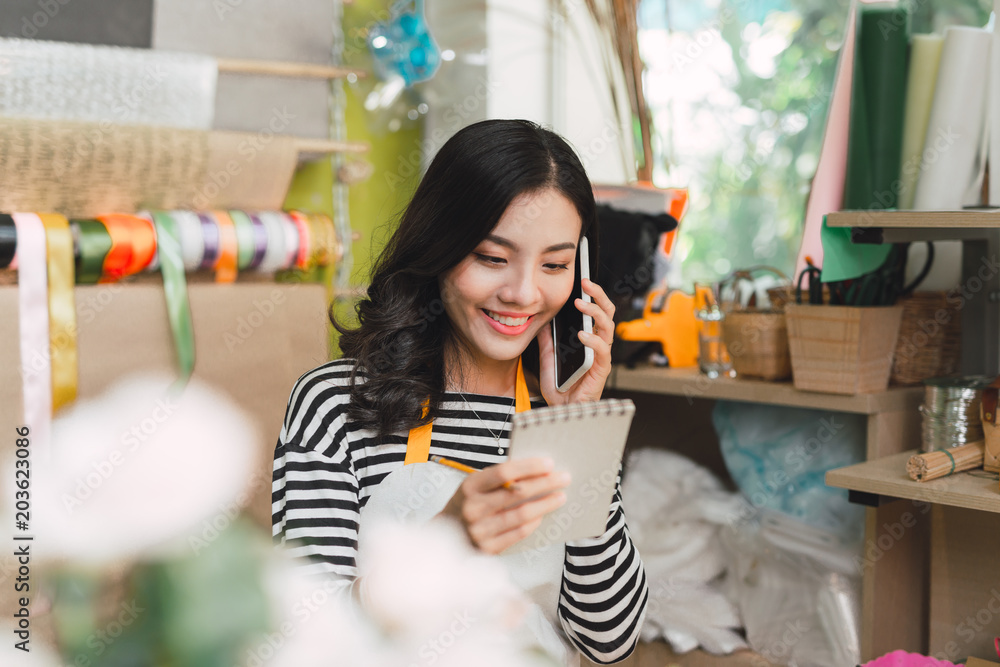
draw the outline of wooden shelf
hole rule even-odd
[[[681,396],[691,399],[720,399],[872,415],[878,413],[905,410],[916,410],[924,395],[923,387],[891,388],[884,392],[872,394],[841,395],[802,391],[795,389],[791,382],[772,382],[754,379],[721,377],[713,380],[700,373],[697,368],[664,368],[648,366],[631,369],[616,364],[612,370],[607,386],[611,389]]]
[[[863,211],[844,211],[827,214],[827,226],[852,229],[852,239],[856,242],[869,243],[947,240],[968,240],[983,239],[1000,231],[1000,208],[951,211],[883,211],[879,210]]]
[[[906,461],[919,450],[906,452],[830,471],[826,475],[826,485],[885,496],[908,499],[991,512],[1000,513],[1000,490],[996,476],[985,472],[981,469],[924,482],[917,482],[910,479],[906,473]]]
[[[827,214],[827,224],[831,227],[931,228],[959,229],[964,228],[991,228],[1000,229],[1000,209],[980,209],[976,210],[944,211],[914,211],[910,210],[896,211],[844,211]]]

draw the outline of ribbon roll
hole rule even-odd
[[[253,225],[254,237],[254,255],[248,267],[250,269],[258,269],[263,259],[266,252],[268,240],[268,234],[260,217],[256,214],[248,214]]]
[[[97,284],[101,279],[105,259],[112,246],[112,240],[105,225],[98,220],[84,219],[82,220],[74,220],[71,224],[77,228],[78,253],[76,260],[76,284]]]
[[[204,213],[196,213],[201,225],[201,234],[204,245],[204,254],[199,268],[202,270],[212,270],[218,261],[220,250],[220,233],[218,224],[213,217]]]
[[[101,283],[109,283],[139,272],[149,265],[155,255],[156,241],[154,226],[149,220],[138,216],[121,214],[99,216],[99,220],[105,225],[112,241],[112,245],[105,259]]]
[[[310,237],[309,224],[305,216],[292,210],[288,214],[297,230],[299,239],[298,252],[295,262],[295,267],[304,270],[308,270],[309,266],[310,252],[312,241]]]
[[[55,214],[38,214],[46,233],[49,323],[52,387],[52,408],[53,412],[75,401],[77,394],[78,372],[77,331],[74,292],[74,256],[73,241],[68,221],[64,216]]]
[[[144,266],[142,270],[148,272],[159,272],[159,263],[158,250],[155,243],[154,245],[153,253],[148,263]],[[152,214],[148,211],[140,211],[135,214],[135,217],[148,221],[148,223],[153,226],[155,238],[156,229],[154,220]]]
[[[4,214],[0,214],[0,269],[9,267],[15,257],[17,242],[17,235],[16,226],[14,220],[10,215]]]
[[[202,264],[205,253],[205,242],[202,227],[202,223],[198,215],[191,211],[178,210],[167,213],[175,222],[179,234],[183,264],[185,270],[193,272],[198,270]]]
[[[236,229],[232,218],[224,211],[212,211],[211,214],[217,222],[219,231],[220,248],[218,260],[215,265],[216,275],[216,282],[225,283],[235,282],[238,271],[238,241]]]
[[[309,222],[310,237],[313,241],[309,263],[310,266],[328,266],[333,263],[333,258],[335,253],[336,237],[332,221],[328,216],[310,213],[304,215]]]
[[[49,457],[52,410],[51,371],[47,286],[46,241],[45,229],[39,217],[30,213],[14,213],[12,217],[17,228],[18,242],[18,286],[21,370],[23,392],[24,422],[31,430],[34,451],[42,455],[42,461]]]
[[[258,269],[259,271],[270,273],[278,271],[286,267],[286,238],[285,234],[286,222],[284,216],[280,213],[264,211],[258,214],[267,235],[267,241],[264,255]]]
[[[255,252],[255,241],[253,228],[253,224],[249,217],[245,212],[238,210],[230,210],[228,213],[230,218],[233,222],[236,233],[237,241],[237,265],[239,270],[243,271],[249,268]]]
[[[285,260],[284,269],[289,269],[293,268],[299,255],[299,251],[301,240],[299,229],[295,222],[289,214],[285,213],[280,213],[284,222],[286,256]]]
[[[185,275],[181,241],[177,223],[168,212],[154,212],[153,216],[159,242],[158,244],[167,310],[180,369],[181,383],[186,382],[193,372],[195,356],[194,337]]]

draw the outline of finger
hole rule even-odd
[[[575,302],[576,307],[582,312],[591,316],[594,320],[594,332],[602,338],[605,342],[609,344],[613,341],[614,329],[614,323],[610,316],[595,303],[590,303],[578,298]]]
[[[596,304],[607,314],[609,318],[613,318],[615,312],[615,308],[614,304],[599,285],[590,279],[583,279],[581,284],[585,293],[591,296]]]
[[[476,546],[483,552],[494,555],[502,552],[511,546],[530,536],[540,525],[543,519],[539,517],[512,530],[506,532],[500,535],[487,538],[481,543],[476,543]]]
[[[537,498],[568,487],[572,481],[569,473],[565,471],[556,471],[545,475],[521,479],[511,484],[500,487],[494,495],[500,504],[498,510],[513,507],[532,499]]]
[[[578,338],[582,343],[594,350],[594,363],[591,368],[592,373],[596,369],[609,369],[611,365],[611,342],[603,339],[600,335],[583,332],[578,332]]]
[[[543,395],[548,401],[548,396],[555,387],[555,376],[553,355],[554,353],[554,342],[551,327],[551,323],[546,323],[542,328],[537,336],[539,348],[539,382]]]
[[[523,503],[515,507],[493,515],[469,526],[468,531],[473,541],[483,549],[496,548],[501,542],[500,550],[528,536],[537,526],[545,515],[564,505],[566,501],[566,495],[561,492],[555,492],[537,499]]]
[[[551,458],[543,457],[532,457],[528,458],[509,460],[486,468],[478,473],[470,476],[467,481],[470,491],[485,493],[501,488],[506,484],[514,484],[526,479],[546,475],[554,469],[554,462]]]

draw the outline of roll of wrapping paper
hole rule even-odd
[[[911,42],[903,131],[903,145],[901,159],[901,185],[898,204],[899,209],[911,209],[914,204],[916,183],[918,179],[927,130],[944,40],[941,35],[913,35]]]
[[[860,5],[857,27],[847,170],[844,201],[845,209],[883,209],[896,207],[899,185],[906,87],[906,69],[909,40],[909,13],[907,8],[899,5]]]
[[[984,441],[975,442],[949,449],[914,455],[907,462],[907,472],[911,479],[922,482],[927,481],[957,473],[982,467],[984,459]]]
[[[10,38],[0,38],[0,61],[5,65],[0,70],[0,114],[10,116],[148,125],[209,130],[213,122],[218,68],[216,61],[208,56],[157,50]]]
[[[298,162],[298,153],[294,138],[266,131],[254,134],[215,131],[208,133],[208,163],[204,179],[190,205],[177,208],[211,209],[277,210],[282,208]]]
[[[965,204],[978,203],[982,175],[982,161],[985,145],[985,128],[991,34],[984,29],[953,26],[946,29],[937,80],[924,145],[923,161],[915,195],[914,208],[918,210],[958,210]]]
[[[796,263],[795,276],[800,275],[807,265],[805,257],[811,257],[816,266],[824,266],[824,252],[821,236],[825,214],[841,210],[843,203],[847,158],[851,95],[855,50],[855,37],[857,18],[857,2],[851,2],[831,95],[817,167],[811,184],[806,206],[804,229]]]
[[[72,218],[93,218],[110,211],[134,212],[140,209],[281,209],[296,166],[297,152],[294,139],[286,136],[202,131],[134,125],[114,125],[8,117],[0,120],[0,210],[56,210]]]

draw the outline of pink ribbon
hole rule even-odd
[[[49,459],[52,413],[52,385],[49,328],[46,238],[44,225],[38,215],[31,213],[12,213],[18,236],[18,276],[21,367],[25,424],[29,427],[33,453],[45,460]]]

